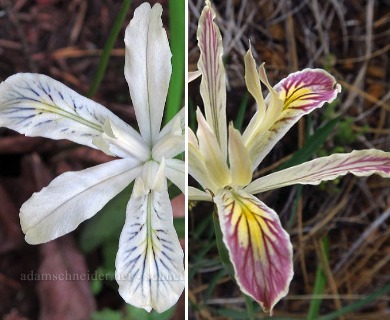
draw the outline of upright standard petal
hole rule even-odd
[[[137,132],[103,106],[89,99],[84,97],[57,81],[47,76],[38,74],[20,73],[10,77],[0,84],[0,127],[6,127],[29,136],[40,136],[55,139],[67,139],[94,148],[98,147],[93,143],[93,139],[100,137],[103,133],[105,124],[108,120],[118,128],[128,142],[142,147],[142,139]]]
[[[222,43],[222,38],[219,30],[217,26],[214,22],[215,14],[209,1],[206,1],[206,5],[203,10],[200,19],[197,33],[198,45],[200,49],[200,55],[198,67],[202,74],[202,78],[200,86],[200,91],[204,104],[206,119],[209,125],[212,129],[216,137],[223,156],[224,161],[226,161],[227,155],[227,137],[226,114],[226,94],[225,71],[222,59],[223,50]]]
[[[102,209],[105,204],[131,183],[141,171],[140,164],[134,160],[129,158],[116,160],[83,170],[76,172],[67,172],[57,177],[46,187],[39,192],[34,194],[29,200],[24,203],[20,210],[20,220],[23,232],[25,233],[25,241],[31,244],[36,244],[48,242],[72,231],[83,221],[90,218],[100,210]]]
[[[176,232],[173,226],[173,215],[168,193],[165,189],[161,192],[151,192],[146,195],[136,198],[133,194],[127,206],[126,221],[120,237],[118,254],[116,260],[116,279],[119,285],[119,293],[126,302],[149,311],[153,308],[158,312],[163,312],[175,304],[184,288],[183,251],[180,246]]]
[[[305,70],[290,74],[290,75],[275,86],[274,90],[279,94],[279,98],[283,100],[283,108],[280,116],[276,117],[274,122],[265,134],[259,135],[254,139],[247,146],[250,150],[253,168],[256,168],[273,147],[298,120],[315,109],[323,106],[325,102],[332,102],[340,91],[341,87],[331,75],[325,71],[320,69],[305,69]],[[270,105],[274,98],[272,93],[265,98],[266,105]]]
[[[293,276],[292,253],[292,246],[288,235],[281,225],[279,218],[275,212],[255,197],[244,192],[225,189],[213,199],[217,207],[224,242],[228,250],[235,272],[235,278],[242,291],[252,297],[259,302],[265,312],[272,312],[274,305],[287,294],[290,281]]]
[[[245,191],[254,194],[287,186],[297,184],[304,184],[317,185],[322,181],[333,180],[340,176],[351,173],[357,176],[368,176],[373,174],[377,174],[386,178],[390,178],[390,153],[379,150],[372,149],[368,150],[353,151],[347,154],[334,154],[330,156],[320,158],[267,175],[254,181],[245,188]]]
[[[157,138],[159,133],[172,69],[171,64],[171,53],[166,33],[163,27],[161,18],[162,10],[161,5],[157,3],[151,8],[149,3],[144,3],[137,8],[134,13],[134,17],[126,29],[125,36],[126,53],[125,58],[125,76],[128,83],[131,97],[133,102],[138,123],[141,134],[145,141],[151,146]]]

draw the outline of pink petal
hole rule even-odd
[[[340,85],[336,81],[333,76],[321,69],[305,69],[305,70],[297,72],[291,74],[276,85],[274,89],[279,92],[284,100],[284,106],[282,112],[268,132],[263,138],[259,137],[258,144],[252,155],[253,163],[253,168],[257,167],[264,158],[275,145],[300,118],[314,110],[323,106],[326,102],[330,103],[336,98],[341,89]],[[270,94],[266,99],[266,103],[270,106]]]
[[[210,3],[207,1],[199,20],[199,24],[197,33],[198,45],[200,49],[200,57],[198,63],[198,68],[202,75],[200,87],[200,91],[204,104],[206,119],[208,123],[214,132],[225,159],[227,155],[226,105],[226,94],[225,71],[222,59],[223,50],[222,43],[222,38],[218,26],[214,23],[215,13]]]
[[[260,303],[264,311],[272,313],[273,306],[287,294],[289,285],[293,275],[292,254],[292,247],[289,236],[282,227],[278,215],[255,197],[242,191],[224,190],[213,198],[217,206],[224,242],[228,249],[231,261],[234,267],[236,280],[242,291]]]
[[[304,184],[317,185],[322,181],[333,180],[340,176],[346,175],[347,173],[351,173],[357,176],[368,176],[373,174],[377,174],[385,178],[390,178],[390,153],[379,150],[372,149],[370,150],[362,150],[356,151],[346,154],[335,154],[327,157],[323,157],[283,170],[271,174],[260,178],[254,181],[245,188],[245,191],[251,193],[258,193],[295,184]]]

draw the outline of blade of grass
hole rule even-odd
[[[117,17],[111,30],[108,38],[105,44],[99,63],[98,68],[95,75],[91,86],[86,95],[88,97],[92,97],[96,92],[99,87],[102,80],[103,80],[108,63],[111,52],[114,46],[125,19],[131,3],[131,0],[124,0],[121,7]]]
[[[249,320],[255,320],[256,316],[254,305],[254,301],[249,296],[245,295],[245,302],[246,306],[247,318]]]
[[[185,236],[185,218],[174,218],[173,221],[174,227],[176,231],[179,238],[184,238]]]
[[[185,64],[185,0],[169,0],[170,35],[170,44],[172,52],[172,74],[170,82],[167,100],[167,105],[165,110],[164,123],[165,124],[174,117],[179,110],[182,102],[184,84]]]
[[[246,111],[247,110],[248,100],[248,93],[245,93],[241,101],[236,118],[234,122],[234,127],[241,132],[242,132],[242,128]]]
[[[330,320],[337,319],[341,316],[348,314],[357,310],[361,308],[375,300],[383,295],[390,293],[390,284],[388,284],[383,287],[366,296],[366,297],[348,305],[341,309],[318,318],[318,320]]]
[[[326,276],[323,270],[322,264],[319,262],[317,265],[316,275],[314,287],[313,292],[313,297],[314,297],[311,301],[307,317],[307,320],[313,320],[318,319],[320,307],[322,300],[315,297],[322,294],[325,288],[326,282]],[[324,250],[327,261],[329,258],[329,240],[327,236],[323,239],[321,244]]]

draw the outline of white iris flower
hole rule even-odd
[[[82,222],[92,217],[109,201],[135,180],[134,187],[126,211],[126,221],[121,234],[116,261],[116,278],[119,285],[119,292],[126,302],[149,311],[153,308],[159,312],[163,312],[176,303],[184,288],[183,252],[173,225],[172,209],[167,189],[167,178],[184,192],[184,162],[174,158],[184,151],[184,108],[165,127],[160,130],[171,73],[171,53],[166,33],[162,26],[162,8],[158,3],[151,8],[149,4],[145,3],[135,10],[133,18],[126,30],[125,37],[126,52],[125,73],[136,114],[140,134],[103,106],[78,94],[61,83],[44,75],[24,73],[13,75],[0,84],[0,126],[9,128],[29,136],[41,136],[53,139],[67,139],[102,151],[119,159],[77,172],[69,172],[62,174],[24,203],[20,211],[20,221],[27,243],[38,244],[48,242],[72,231]]]

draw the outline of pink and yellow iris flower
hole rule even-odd
[[[236,280],[242,291],[260,303],[264,311],[271,312],[276,303],[287,294],[290,282],[293,276],[293,251],[289,236],[282,226],[277,213],[253,195],[254,194],[294,184],[318,184],[322,181],[331,180],[349,173],[359,176],[367,176],[375,173],[385,177],[390,177],[390,153],[374,149],[357,151],[320,158],[276,172],[252,181],[252,173],[274,146],[300,118],[325,104],[334,101],[341,89],[332,75],[321,69],[308,69],[293,73],[273,87],[269,83],[262,63],[258,69],[250,48],[245,56],[245,79],[248,90],[256,101],[257,111],[242,134],[226,121],[226,97],[225,72],[222,60],[223,51],[220,31],[214,22],[215,14],[208,0],[200,18],[197,35],[200,54],[197,73],[201,75],[200,91],[204,104],[205,118],[199,109],[196,112],[198,127],[196,134],[189,129],[189,172],[199,183],[204,190],[189,187],[189,200],[213,201],[217,209],[223,241],[227,248],[234,271]],[[270,93],[264,99],[261,84],[263,84]]]

